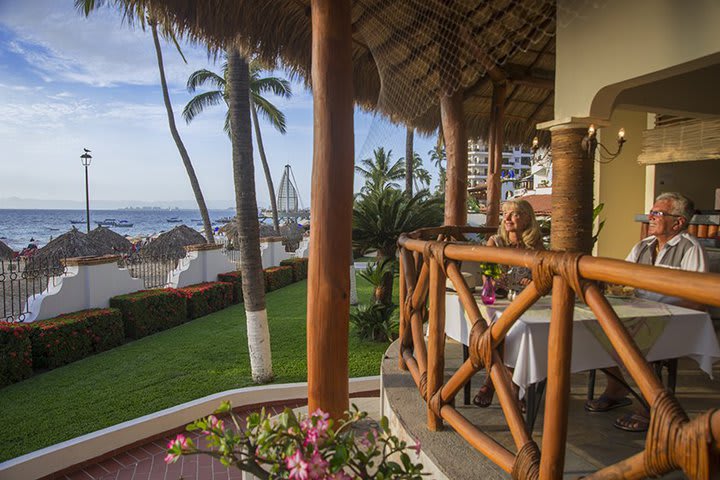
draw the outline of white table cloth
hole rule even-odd
[[[695,360],[701,369],[712,377],[712,365],[720,359],[720,346],[709,315],[703,312],[636,298],[628,299],[609,299],[622,322],[635,322],[639,338],[645,335],[645,353],[648,361],[676,358],[687,356]],[[520,388],[522,397],[527,386],[545,379],[547,375],[549,325],[551,316],[550,307],[550,297],[543,297],[523,315],[507,334],[504,353],[505,364],[514,369],[513,380]],[[576,372],[613,366],[618,364],[614,358],[614,354],[593,313],[587,305],[577,302],[574,311],[571,371]],[[472,325],[456,293],[446,292],[446,335],[467,346]],[[499,319],[509,302],[503,299],[488,307],[476,296],[481,312],[493,321]]]

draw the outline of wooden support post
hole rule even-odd
[[[498,226],[500,214],[500,203],[502,200],[501,174],[502,168],[502,156],[504,141],[504,125],[505,99],[507,95],[507,82],[501,83],[493,83],[491,122],[488,150],[487,200],[486,223],[487,226]]]
[[[574,293],[562,277],[555,276],[553,282],[553,286],[551,318],[548,341],[548,359],[547,388],[545,402],[550,408],[545,408],[542,444],[542,454],[540,468],[540,480],[560,480],[563,476],[567,431],[570,385],[570,375],[574,298]]]
[[[445,198],[445,225],[467,225],[467,166],[468,162],[467,145],[463,107],[463,90],[458,90],[450,96],[443,95],[440,102],[442,126],[446,149],[447,163]]]
[[[404,338],[405,338],[406,329],[410,328],[409,323],[409,319],[406,314],[405,309],[407,291],[406,284],[406,276],[405,269],[410,268],[407,264],[407,251],[401,247],[399,258],[399,316],[398,359],[398,366],[400,370],[408,370],[402,355]]]
[[[431,259],[430,264],[429,314],[428,343],[428,360],[427,377],[428,427],[432,432],[442,429],[442,419],[433,413],[429,407],[431,397],[441,388],[444,378],[445,318],[445,276],[441,267],[435,259]]]
[[[311,228],[308,282],[307,333],[308,379],[308,404],[310,412],[320,408],[336,419],[341,418],[349,406],[348,361],[349,301],[350,280],[345,255],[332,255],[331,252],[346,252],[351,242],[354,152],[352,70],[351,47],[351,6],[349,0],[311,0],[312,39],[312,79],[314,104],[314,152],[312,178],[311,216],[314,220]]]
[[[582,140],[587,133],[585,128],[559,128],[552,129],[553,167],[552,211],[551,248],[555,250],[590,253],[592,249],[593,180],[594,172],[593,158],[588,157],[582,146]]]

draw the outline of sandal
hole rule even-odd
[[[490,406],[492,402],[494,394],[494,389],[491,384],[486,384],[481,386],[476,395],[472,401],[473,404],[481,408],[486,408]]]
[[[613,425],[617,428],[625,431],[638,433],[647,431],[649,426],[649,418],[641,414],[635,413],[628,413],[616,419]]]
[[[593,400],[589,400],[585,403],[584,408],[586,411],[594,413],[605,412],[618,408],[631,405],[633,400],[625,397],[621,398],[613,398],[604,394],[598,398]]]

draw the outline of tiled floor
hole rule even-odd
[[[153,440],[149,440],[81,466],[46,477],[42,480],[185,480],[233,480],[242,478],[241,472],[235,468],[228,469],[218,461],[206,455],[185,456],[169,466],[164,461],[167,443],[184,429],[180,425],[178,430]],[[282,412],[287,407],[294,408],[307,405],[306,399],[275,403],[265,406],[267,410],[271,411],[275,414]],[[242,418],[254,411],[259,411],[262,406],[252,406],[235,412]],[[201,435],[195,432],[189,433],[184,433],[196,442]],[[377,396],[380,392],[370,392],[361,396]]]

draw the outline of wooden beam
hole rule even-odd
[[[442,129],[445,140],[447,162],[445,200],[445,225],[465,225],[467,221],[467,172],[468,158],[467,141],[463,108],[463,95],[461,89],[449,96],[443,95],[440,100]]]
[[[500,205],[502,193],[500,178],[502,163],[502,153],[504,142],[505,100],[507,92],[507,83],[494,83],[493,90],[491,120],[491,134],[489,140],[489,155],[487,183],[488,187],[487,192],[487,198],[486,225],[491,226],[497,226],[500,214]]]
[[[311,215],[316,220],[311,228],[308,282],[307,333],[308,379],[308,404],[310,412],[320,408],[336,419],[341,418],[349,406],[348,362],[349,300],[350,280],[345,256],[328,254],[334,251],[347,251],[351,242],[354,155],[352,69],[351,5],[349,0],[311,0],[312,35],[312,79],[314,104],[314,128]]]

